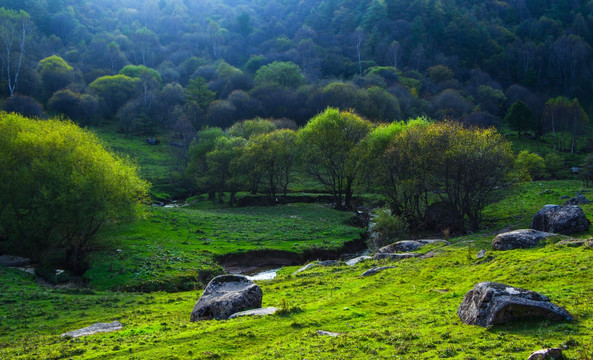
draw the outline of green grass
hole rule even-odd
[[[148,290],[156,289],[169,290],[193,288],[197,284],[223,271],[215,261],[215,256],[254,250],[282,250],[301,254],[308,249],[339,249],[347,242],[358,238],[363,230],[346,224],[353,214],[349,212],[336,211],[324,204],[294,204],[271,207],[226,207],[202,200],[189,207],[173,208],[147,207],[142,218],[130,224],[107,229],[99,235],[103,250],[95,252],[91,259],[91,267],[84,276],[90,279],[91,286],[101,289],[121,289],[126,288]]]
[[[103,142],[119,155],[128,156],[139,165],[140,174],[144,179],[148,179],[152,183],[151,196],[156,199],[167,200],[179,195],[176,187],[175,176],[184,166],[175,152],[177,149],[167,144],[167,138],[163,133],[156,136],[162,142],[158,145],[150,145],[146,143],[147,136],[127,135],[116,131],[115,126],[102,126],[90,128]]]
[[[264,294],[263,305],[289,308],[285,314],[261,318],[239,318],[234,320],[189,322],[190,313],[201,292],[197,290],[173,293],[156,292],[148,294],[91,290],[55,290],[35,283],[32,277],[16,270],[0,268],[0,359],[353,359],[525,359],[533,351],[543,348],[561,346],[568,359],[590,360],[593,355],[593,312],[592,249],[562,247],[552,244],[532,249],[497,252],[491,251],[490,243],[495,233],[503,228],[515,229],[528,226],[534,212],[547,203],[562,203],[560,196],[571,196],[582,188],[579,181],[549,181],[522,184],[508,192],[507,197],[485,209],[486,228],[480,232],[450,239],[452,245],[427,247],[421,252],[434,251],[434,257],[393,262],[372,260],[355,266],[317,267],[293,276],[296,267],[284,268],[276,280],[259,282]],[[123,228],[106,230],[102,235],[109,245],[93,262],[96,270],[92,282],[98,289],[131,283],[131,274],[144,271],[137,281],[172,281],[198,268],[215,269],[214,255],[263,248],[271,248],[296,251],[325,243],[329,247],[336,246],[361,230],[343,225],[350,215],[318,204],[303,204],[265,208],[230,208],[200,201],[190,207],[174,209],[149,208],[144,218]],[[518,322],[486,329],[462,324],[456,315],[456,310],[467,291],[480,281],[496,281],[540,292],[573,314],[575,319],[570,322],[551,323],[544,321]],[[125,327],[122,331],[74,339],[59,338],[59,334],[98,322],[110,322],[118,319]],[[358,276],[373,266],[395,266],[376,275],[363,278]],[[318,336],[316,330],[343,333],[337,338]],[[477,260],[474,255],[481,249],[489,250],[485,260]],[[584,205],[583,210],[593,219],[593,205]],[[591,231],[576,237],[590,237]]]
[[[532,351],[546,347],[567,345],[565,352],[569,359],[587,359],[578,353],[586,350],[593,338],[593,283],[590,279],[592,249],[562,248],[551,245],[538,249],[496,252],[490,260],[481,264],[467,259],[465,246],[440,247],[436,256],[428,259],[410,259],[390,264],[396,267],[362,279],[360,274],[371,267],[389,263],[373,261],[352,268],[345,265],[331,268],[318,267],[295,276],[290,275],[297,267],[284,269],[277,280],[260,282],[264,295],[263,306],[280,306],[284,300],[295,309],[287,314],[261,318],[242,318],[225,321],[189,322],[189,316],[200,292],[192,291],[172,294],[156,293],[150,295],[111,293],[77,294],[44,288],[33,283],[28,276],[13,270],[0,269],[0,276],[9,281],[2,283],[1,302],[0,358],[45,359],[71,358],[92,359],[275,359],[358,359],[379,358],[414,359],[525,359]],[[479,281],[497,281],[541,292],[572,313],[576,320],[567,323],[523,322],[486,329],[462,324],[456,316],[456,311],[466,292]],[[94,323],[118,320],[125,326],[123,331],[75,339],[61,339],[58,334]],[[338,338],[317,336],[316,329],[344,333]]]

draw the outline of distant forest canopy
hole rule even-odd
[[[149,133],[158,130],[168,130],[185,143],[204,125],[227,127],[240,120],[261,117],[293,120],[299,126],[328,106],[354,110],[372,121],[390,121],[426,115],[436,119],[452,118],[468,124],[483,126],[499,125],[513,103],[521,100],[537,119],[518,131],[548,132],[544,103],[553,98],[575,99],[589,114],[593,106],[593,1],[579,0],[325,0],[199,0],[0,0],[0,50],[2,65],[0,90],[4,109],[38,116],[47,113],[62,113],[82,124],[99,124],[105,119],[116,120],[123,131]]]

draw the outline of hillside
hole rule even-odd
[[[12,269],[0,268],[2,278],[0,352],[1,358],[50,359],[69,357],[84,359],[147,358],[178,359],[211,358],[309,358],[328,359],[351,358],[375,358],[430,359],[434,358],[473,359],[493,358],[524,359],[533,351],[544,347],[561,346],[568,359],[590,359],[592,330],[590,301],[593,291],[589,278],[591,249],[563,247],[552,244],[533,249],[492,252],[490,242],[498,228],[523,228],[530,220],[532,213],[545,203],[558,202],[559,197],[580,190],[580,182],[542,182],[523,185],[511,197],[490,207],[487,212],[491,227],[483,232],[450,239],[451,245],[425,248],[422,253],[432,252],[434,256],[394,262],[371,260],[353,266],[317,267],[295,275],[296,266],[286,268],[272,281],[258,281],[264,292],[263,306],[275,306],[285,309],[285,314],[261,318],[242,318],[233,320],[189,322],[189,314],[201,291],[141,294],[78,289],[53,289],[35,283],[30,275]],[[480,281],[496,281],[541,292],[573,314],[575,318],[572,322],[519,322],[487,329],[462,324],[456,314],[456,310],[467,291]],[[58,334],[99,322],[110,322],[118,319],[124,326],[123,331],[74,339],[59,338]],[[363,272],[377,265],[394,267],[373,276],[359,277]],[[317,335],[317,330],[341,333],[337,338]],[[487,257],[481,260],[474,257],[480,249],[487,249]],[[583,205],[585,212],[591,217],[591,205]],[[168,268],[165,273],[174,274],[176,270]],[[166,244],[155,237],[155,244]]]

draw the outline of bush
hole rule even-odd
[[[75,271],[81,272],[85,253],[98,230],[106,223],[120,221],[134,217],[139,201],[147,197],[148,184],[139,178],[136,167],[127,160],[118,157],[107,151],[94,135],[70,122],[55,120],[39,121],[12,114],[0,113],[0,185],[0,233],[6,234],[9,250],[39,261],[47,257],[55,259],[51,265],[61,264]]]
[[[538,180],[543,178],[545,174],[546,165],[544,159],[540,156],[536,154],[531,153],[526,150],[522,150],[517,156],[515,163],[515,170],[518,172],[520,179],[525,181]]]

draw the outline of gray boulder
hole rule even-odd
[[[426,239],[422,240],[406,240],[398,241],[389,245],[380,248],[377,252],[382,253],[389,253],[408,252],[413,251],[425,246],[425,245],[438,243],[439,244],[448,245],[449,243],[448,241],[440,239]]]
[[[263,316],[272,315],[281,309],[274,307],[265,307],[267,308],[262,308],[243,311],[236,313],[232,314],[229,318],[230,319],[247,316]]]
[[[549,349],[544,349],[533,352],[529,357],[528,360],[559,360],[564,359],[564,357],[561,349],[559,348],[547,348]]]
[[[542,319],[554,321],[569,321],[573,318],[566,310],[552,303],[547,297],[535,292],[495,282],[484,282],[476,284],[466,295],[457,312],[458,317],[466,324],[486,327],[518,320],[531,320]]]
[[[589,203],[590,201],[583,195],[578,195],[578,196],[571,198],[564,202],[563,206],[576,205],[584,205]]]
[[[374,259],[378,260],[385,259],[396,260],[401,260],[420,256],[420,254],[414,253],[377,253],[374,255]]]
[[[493,250],[508,250],[524,248],[531,248],[537,246],[542,242],[551,237],[557,236],[556,234],[530,229],[522,229],[499,234],[492,241],[492,246]]]
[[[552,205],[546,205],[536,213],[533,218],[531,223],[530,228],[537,230],[563,234],[569,234],[583,232],[588,230],[590,222],[581,208],[573,205],[566,206]]]
[[[261,308],[263,294],[261,288],[244,276],[238,275],[222,275],[216,277],[210,281],[194,308],[191,314],[190,320],[194,321],[214,319],[228,319],[231,315],[248,309]]]
[[[80,329],[64,333],[59,336],[64,337],[73,337],[73,338],[91,335],[98,333],[102,333],[116,331],[120,330],[124,327],[122,325],[119,321],[115,321],[111,323],[96,323],[90,326]]]

